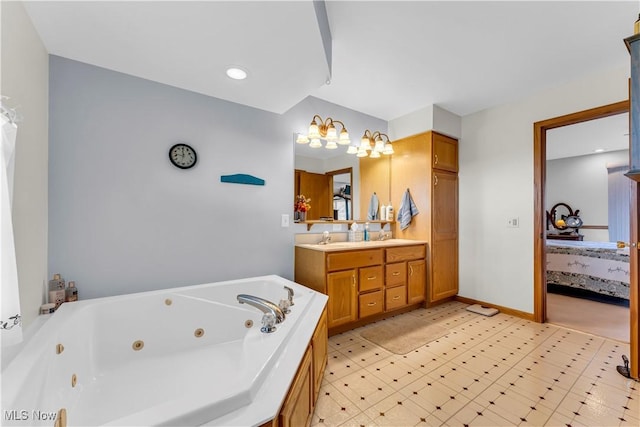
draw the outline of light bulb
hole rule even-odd
[[[308,138],[312,139],[316,139],[320,138],[320,136],[319,129],[317,124],[314,119],[310,125],[308,133]]]
[[[339,137],[338,144],[343,145],[347,145],[351,144],[351,143],[348,132],[343,128],[341,132]]]
[[[312,148],[318,148],[322,147],[322,145],[320,139],[316,138],[312,138],[309,146]]]
[[[329,124],[327,131],[326,137],[327,141],[336,141],[338,138],[336,129],[334,125],[333,124]]]

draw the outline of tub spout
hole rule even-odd
[[[280,323],[285,320],[285,315],[283,311],[275,304],[265,299],[256,296],[244,294],[237,295],[237,299],[239,303],[245,303],[257,308],[263,312],[263,313],[272,315],[275,319],[276,323]]]

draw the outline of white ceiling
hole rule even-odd
[[[27,1],[26,8],[49,53],[281,114],[309,95],[386,120],[390,120],[432,104],[462,116],[496,105],[503,104],[584,75],[628,64],[630,60],[622,39],[630,35],[638,12],[638,1],[503,2],[367,1],[328,1],[326,7],[332,40],[331,84],[325,85],[329,71],[324,55],[319,24],[311,1],[205,1],[87,2]],[[239,65],[249,70],[248,80],[232,81],[224,74],[227,65]]]
[[[546,156],[547,160],[584,155],[594,154],[596,149],[601,149],[605,152],[629,149],[629,114],[625,113],[553,129],[546,131]]]

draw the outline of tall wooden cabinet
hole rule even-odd
[[[458,290],[458,140],[430,131],[394,141],[394,153],[391,159],[391,200],[397,215],[405,192],[409,191],[420,213],[414,217],[408,228],[402,231],[400,221],[395,221],[394,238],[425,240],[429,242],[427,256],[428,303],[436,302],[457,294]]]

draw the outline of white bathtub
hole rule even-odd
[[[327,296],[277,276],[260,277],[68,303],[63,304],[28,341],[2,373],[2,425],[53,425],[50,416],[65,407],[68,426],[109,425],[148,426],[157,425],[259,425],[276,416],[326,303]],[[260,333],[262,312],[252,306],[237,303],[236,296],[241,293],[255,295],[277,303],[288,296],[284,285],[294,288],[295,296],[291,312],[273,333]],[[254,322],[250,328],[244,324],[247,320]],[[58,343],[64,347],[58,355]],[[205,332],[198,338],[198,330]]]

